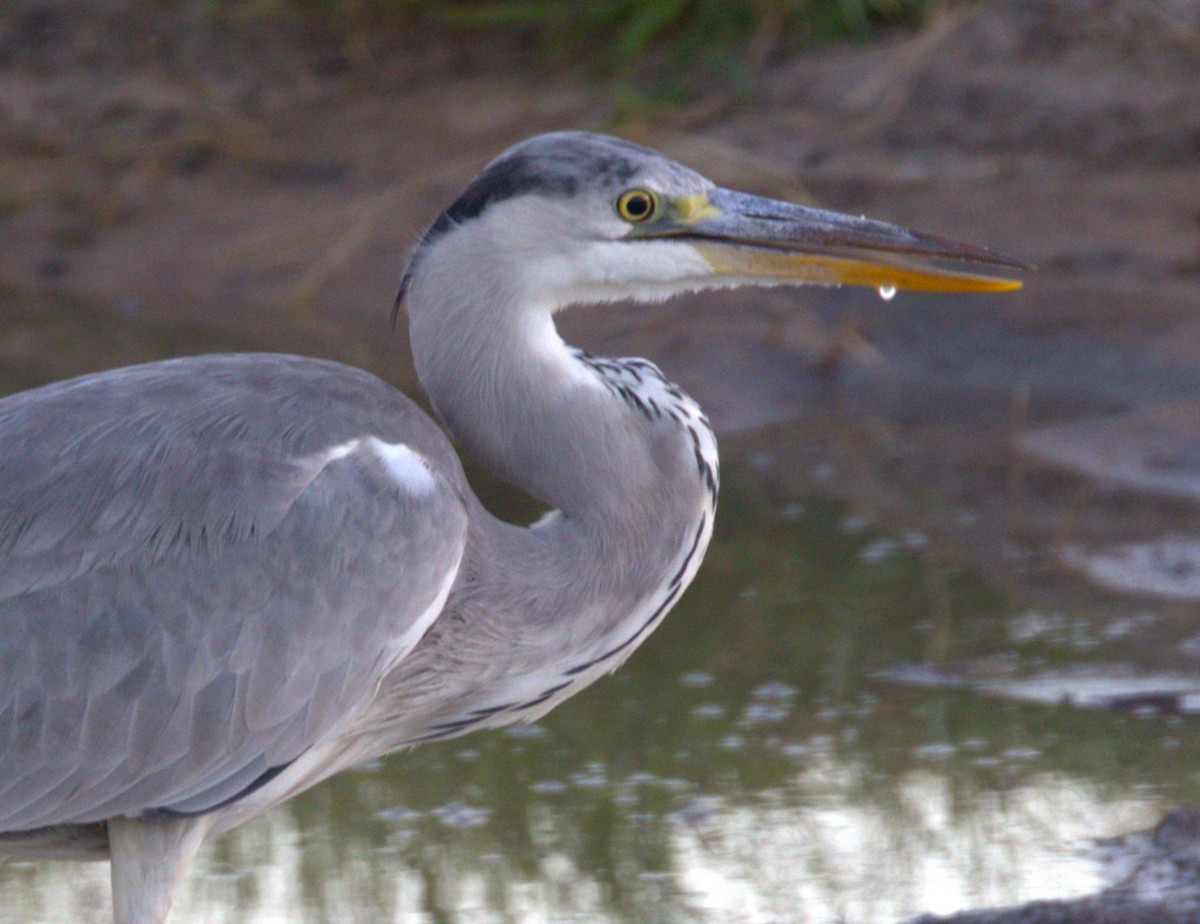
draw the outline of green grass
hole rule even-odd
[[[547,60],[586,60],[598,76],[624,81],[643,79],[656,87],[686,91],[700,86],[739,89],[772,55],[788,53],[835,39],[868,37],[885,26],[918,23],[927,10],[947,0],[205,0],[215,16],[243,18],[297,16],[371,29],[406,28],[418,21],[469,34],[498,31],[529,38],[533,47]]]
[[[924,0],[573,0],[388,0],[374,2],[400,4],[463,27],[527,28],[572,43],[589,42],[601,34],[613,66],[629,66],[654,47],[677,46],[682,49],[719,48],[723,43],[749,41],[764,29],[795,40],[818,41],[844,36],[868,34],[873,26],[914,18],[925,4]]]

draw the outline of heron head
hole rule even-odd
[[[943,291],[1001,291],[1020,287],[1019,281],[949,267],[976,264],[1025,269],[1024,264],[983,248],[881,222],[723,189],[695,172],[650,149],[608,136],[577,132],[540,135],[510,148],[485,168],[432,226],[412,258],[397,304],[418,275],[432,270],[440,293],[453,291],[456,282],[519,293],[524,304],[553,312],[568,305],[629,299],[656,300],[687,291],[748,285],[862,285],[886,291],[900,289]]]

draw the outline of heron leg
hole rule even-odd
[[[167,817],[112,818],[107,822],[110,853],[114,916],[114,924],[162,924],[166,918],[177,887],[203,841],[210,823],[210,816],[181,818]]]

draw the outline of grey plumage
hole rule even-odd
[[[409,745],[537,717],[621,663],[651,633],[695,576],[711,536],[718,488],[716,441],[701,409],[645,359],[602,359],[565,347],[552,316],[570,304],[659,299],[707,287],[808,282],[1000,289],[1007,281],[928,268],[919,259],[1005,260],[984,251],[890,226],[733,194],[646,148],[602,136],[563,133],[531,139],[498,157],[430,228],[400,285],[419,376],[444,424],[477,460],[549,505],[551,512],[529,528],[498,521],[473,496],[446,436],[405,397],[367,373],[324,361],[272,355],[216,356],[163,362],[76,379],[0,400],[0,852],[63,857],[111,856],[117,924],[163,920],[180,877],[203,840],[353,764]]]
[[[406,399],[375,378],[334,364],[288,356],[211,356],[134,368],[42,388],[0,402],[0,431],[6,436],[0,474],[6,493],[0,544],[6,565],[0,576],[0,831],[76,823],[156,809],[193,814],[218,805],[336,731],[366,695],[381,653],[432,601],[433,593],[460,556],[466,533],[460,468],[443,435]],[[436,494],[413,501],[385,472],[383,462],[366,449],[330,460],[327,450],[366,435],[415,446],[445,472]]]

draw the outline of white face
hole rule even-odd
[[[494,261],[500,257],[517,275],[519,285],[528,296],[552,312],[573,304],[606,302],[629,298],[642,300],[659,299],[714,284],[712,265],[688,242],[668,239],[633,239],[628,236],[640,222],[622,217],[617,207],[621,194],[596,194],[571,198],[521,196],[494,205],[476,222]],[[651,191],[655,208],[665,208],[672,197],[643,183],[629,189]],[[639,217],[637,209],[645,205],[641,197],[635,203],[623,202],[629,215]]]

